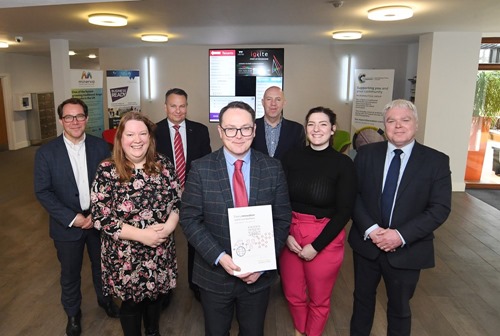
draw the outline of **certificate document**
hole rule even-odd
[[[276,262],[273,223],[272,209],[271,205],[263,205],[261,206],[256,206],[232,208],[228,209],[230,235],[232,254],[232,258],[235,264],[241,268],[241,272],[235,272],[235,275],[251,272],[256,272],[276,269]]]

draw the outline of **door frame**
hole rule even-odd
[[[15,136],[15,131],[13,117],[12,95],[10,75],[5,73],[0,73],[0,79],[2,82],[4,102],[6,128],[7,130],[8,146],[9,150],[14,150],[18,149],[16,145]]]

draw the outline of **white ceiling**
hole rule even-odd
[[[237,45],[338,44],[331,37],[331,32],[339,30],[361,30],[364,38],[353,43],[405,43],[418,41],[418,35],[429,32],[447,32],[476,31],[486,33],[486,36],[500,36],[500,0],[416,0],[412,1],[370,0],[344,0],[342,7],[336,8],[331,3],[342,1],[311,0],[158,0],[118,1],[99,3],[95,0],[58,1],[42,0],[0,0],[0,41],[7,41],[12,45],[0,52],[39,54],[48,54],[50,39],[68,39],[70,48],[78,50],[105,47],[127,47],[148,46],[152,44],[140,41],[140,35],[147,33],[167,33],[170,39],[167,45],[208,45],[212,46]],[[414,17],[408,20],[395,22],[375,22],[367,19],[367,11],[372,8],[397,3],[411,6],[415,11]],[[98,12],[111,12],[127,16],[130,23],[125,27],[100,27],[89,24],[86,19],[89,14]],[[23,43],[15,43],[15,36],[23,36]],[[64,5],[49,5],[55,3],[72,3]]]

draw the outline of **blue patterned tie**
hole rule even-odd
[[[399,175],[401,164],[401,159],[400,155],[404,152],[400,149],[394,149],[394,156],[390,164],[387,174],[384,187],[382,194],[381,200],[382,220],[382,224],[386,227],[390,227],[390,219],[399,177]]]

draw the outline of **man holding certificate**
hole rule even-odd
[[[240,336],[251,336],[263,335],[264,323],[270,292],[270,287],[277,277],[276,269],[270,269],[285,244],[291,219],[291,211],[286,180],[279,161],[249,148],[255,135],[255,112],[248,104],[241,102],[232,102],[222,109],[219,116],[218,130],[223,144],[222,148],[200,159],[193,162],[182,199],[180,223],[189,242],[196,249],[193,280],[200,288],[205,320],[205,335],[228,335],[235,307]],[[259,249],[264,249],[274,243],[274,260],[262,260],[262,269],[256,269],[254,265],[248,270],[234,262],[233,256],[247,257]],[[241,239],[235,239],[235,235],[246,237]],[[238,228],[238,223],[243,224]]]

